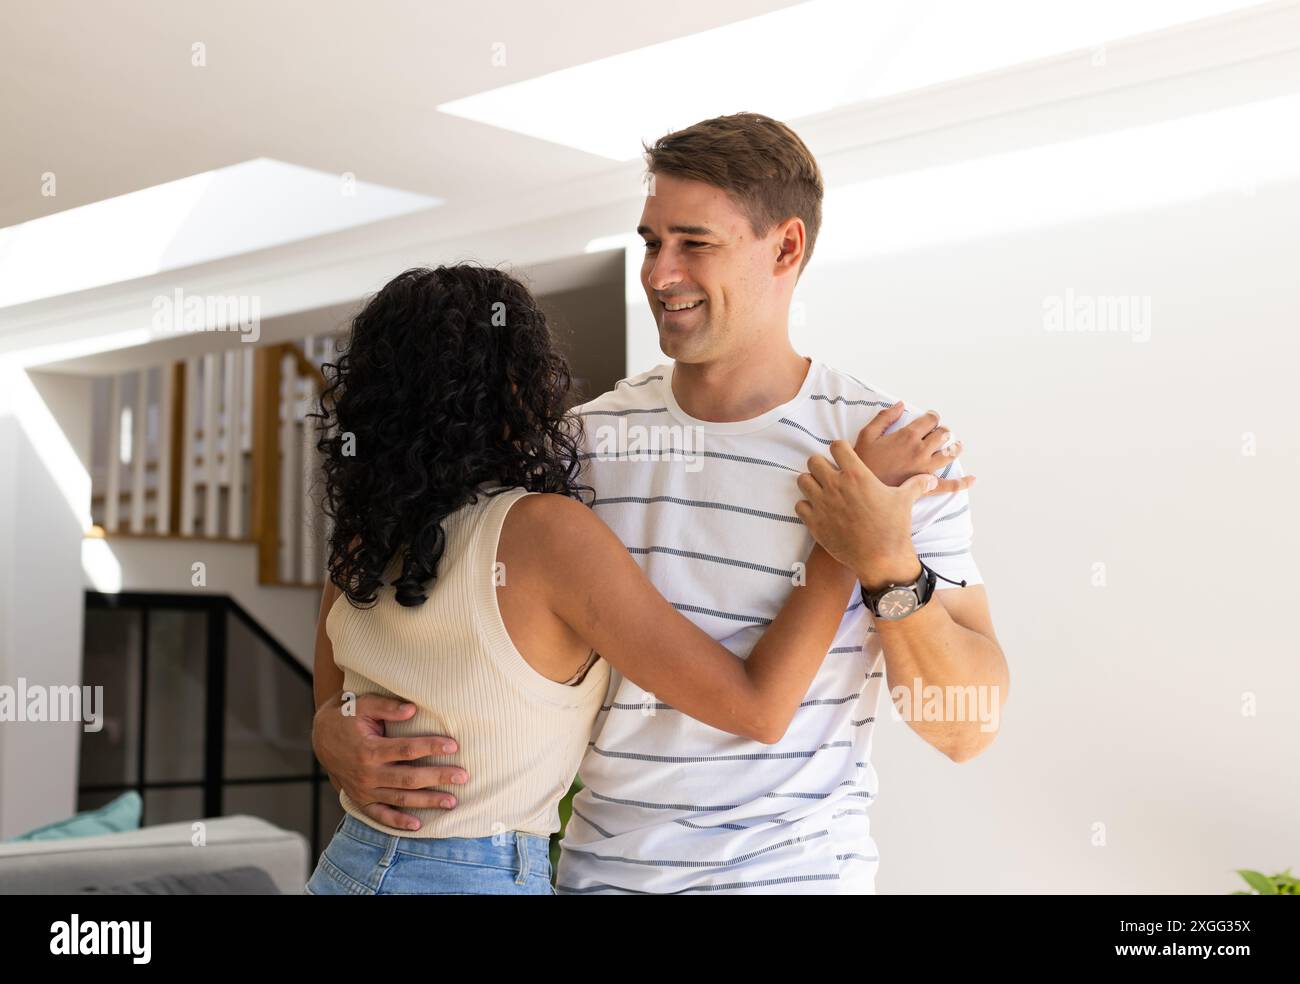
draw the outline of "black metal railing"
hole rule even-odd
[[[223,594],[87,593],[84,685],[106,684],[104,716],[114,727],[83,734],[78,790],[81,810],[136,789],[144,800],[145,820],[160,822],[196,818],[188,807],[200,807],[203,818],[223,816],[232,794],[237,792],[241,807],[231,812],[258,814],[309,837],[314,860],[322,845],[322,788],[333,791],[311,748],[310,731],[314,707],[311,673],[237,603]],[[231,735],[226,725],[233,721],[249,729],[243,744],[256,767],[230,761]],[[232,667],[255,671],[270,687],[231,678]],[[276,734],[263,734],[249,721],[271,717]],[[310,804],[296,804],[295,784],[301,784]],[[251,645],[231,639],[238,632],[248,632],[257,643]],[[163,646],[157,637],[170,621],[170,637]],[[201,798],[170,795],[186,791],[201,792]],[[281,772],[272,767],[286,761],[293,767]],[[195,713],[201,704],[202,722],[191,720]],[[271,659],[269,667],[255,661]]]

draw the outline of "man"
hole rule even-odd
[[[897,402],[878,390],[794,352],[787,329],[791,292],[813,252],[821,217],[822,177],[802,140],[781,123],[755,113],[707,120],[662,138],[646,151],[652,185],[638,229],[646,245],[641,277],[668,363],[627,380],[583,407],[585,479],[597,492],[593,506],[672,604],[734,652],[745,655],[799,578],[797,561],[810,550],[814,515],[801,499],[825,493],[799,476],[810,456],[824,455],[834,439],[854,440],[878,411]],[[557,874],[559,893],[873,893],[878,857],[866,813],[878,790],[869,754],[884,679],[896,687],[984,688],[1000,712],[1010,680],[970,548],[969,482],[955,459],[943,473],[946,493],[918,500],[910,529],[881,534],[869,556],[840,554],[862,581],[862,593],[845,613],[835,642],[784,739],[770,746],[716,731],[666,706],[615,673],[579,774],[585,788],[576,796]],[[319,710],[313,739],[325,768],[380,822],[404,826],[398,807],[455,803],[448,793],[411,787],[451,781],[391,763],[445,751],[442,736],[385,749],[376,739],[396,703],[372,701],[369,719],[344,725],[330,699]],[[908,718],[914,731],[956,762],[966,761],[992,742],[997,730],[969,715]],[[918,439],[939,428],[937,415],[904,412],[896,428]],[[965,587],[932,580],[926,567]],[[828,489],[837,476],[822,472]]]

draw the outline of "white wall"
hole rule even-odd
[[[319,594],[313,589],[257,586],[255,547],[241,544],[155,540],[146,538],[82,539],[89,526],[92,378],[34,371],[0,358],[0,512],[0,683],[17,689],[21,678],[30,686],[95,685],[82,677],[84,589],[189,593],[191,564],[198,559],[206,563],[207,592],[229,594],[305,665],[310,667]],[[0,721],[0,840],[75,813],[81,725],[76,722]]]
[[[80,686],[84,602],[76,572],[82,535],[88,521],[90,487],[89,470],[90,380],[30,373],[0,359],[0,544],[0,682],[17,690],[22,679],[30,686]],[[0,840],[75,812],[76,764],[81,733],[79,722],[0,721]]]
[[[1242,196],[1231,192],[1207,200],[818,270],[807,282],[807,347],[916,404],[940,409],[967,444],[966,467],[981,479],[973,494],[976,546],[1014,682],[1003,733],[989,754],[956,768],[900,728],[883,729],[877,756],[882,798],[873,813],[883,854],[881,891],[1230,891],[1240,866],[1277,870],[1300,862],[1295,831],[1300,815],[1300,668],[1290,639],[1300,532],[1294,513],[1300,476],[1300,421],[1291,398],[1300,311],[1295,222],[1300,215],[1300,180]],[[1137,344],[1129,334],[1052,334],[1043,329],[1043,300],[1068,289],[1151,298],[1151,340]],[[1095,823],[1105,823],[1107,847],[1090,846]],[[1105,564],[1105,587],[1093,585],[1096,563]],[[1254,434],[1256,454],[1243,454],[1245,433]],[[1242,714],[1249,693],[1255,695],[1257,715]]]

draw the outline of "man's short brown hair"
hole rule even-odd
[[[664,173],[713,185],[728,192],[741,210],[745,212],[756,236],[766,236],[775,224],[796,216],[803,221],[807,234],[800,274],[811,258],[821,222],[823,180],[817,162],[802,140],[785,124],[764,115],[746,112],[704,120],[687,128],[664,135],[651,146],[643,144],[648,174]]]

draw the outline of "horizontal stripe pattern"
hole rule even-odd
[[[841,893],[873,891],[878,852],[869,832],[868,809],[880,790],[869,753],[884,686],[883,649],[857,591],[850,598],[826,659],[781,741],[765,745],[719,731],[684,715],[613,672],[579,773],[583,782],[563,844],[556,888],[563,894]],[[575,410],[584,425],[583,480],[595,489],[593,507],[675,609],[744,659],[795,588],[795,576],[813,543],[792,507],[802,496],[795,482],[811,455],[826,456],[834,439],[851,441],[876,412],[897,402],[891,395],[815,362],[797,396],[753,426],[703,423],[682,415],[672,394],[670,364],[620,382],[616,389]],[[971,554],[972,527],[968,495],[963,492],[920,499],[913,513],[913,542],[918,554],[946,577],[981,582]],[[611,432],[662,426],[676,437],[649,446],[611,442]],[[907,407],[894,428],[908,425],[918,414]],[[961,477],[959,459],[943,470],[948,477]]]
[[[664,459],[667,455],[668,460],[679,459],[688,455],[732,461],[740,463],[775,468],[797,474],[804,472],[801,462],[799,467],[761,458],[713,451],[703,451],[689,450],[674,446],[660,448],[650,447],[613,453],[595,452],[582,452],[577,456],[579,461],[633,461],[646,460],[646,456],[655,456],[647,460]]]
[[[625,504],[630,503],[644,505],[666,503],[684,507],[730,511],[757,518],[777,522],[790,523],[802,526],[802,522],[797,515],[787,515],[758,509],[735,503],[684,498],[679,496],[663,495],[650,497],[638,496],[624,496],[598,497],[592,503],[592,507]]]

